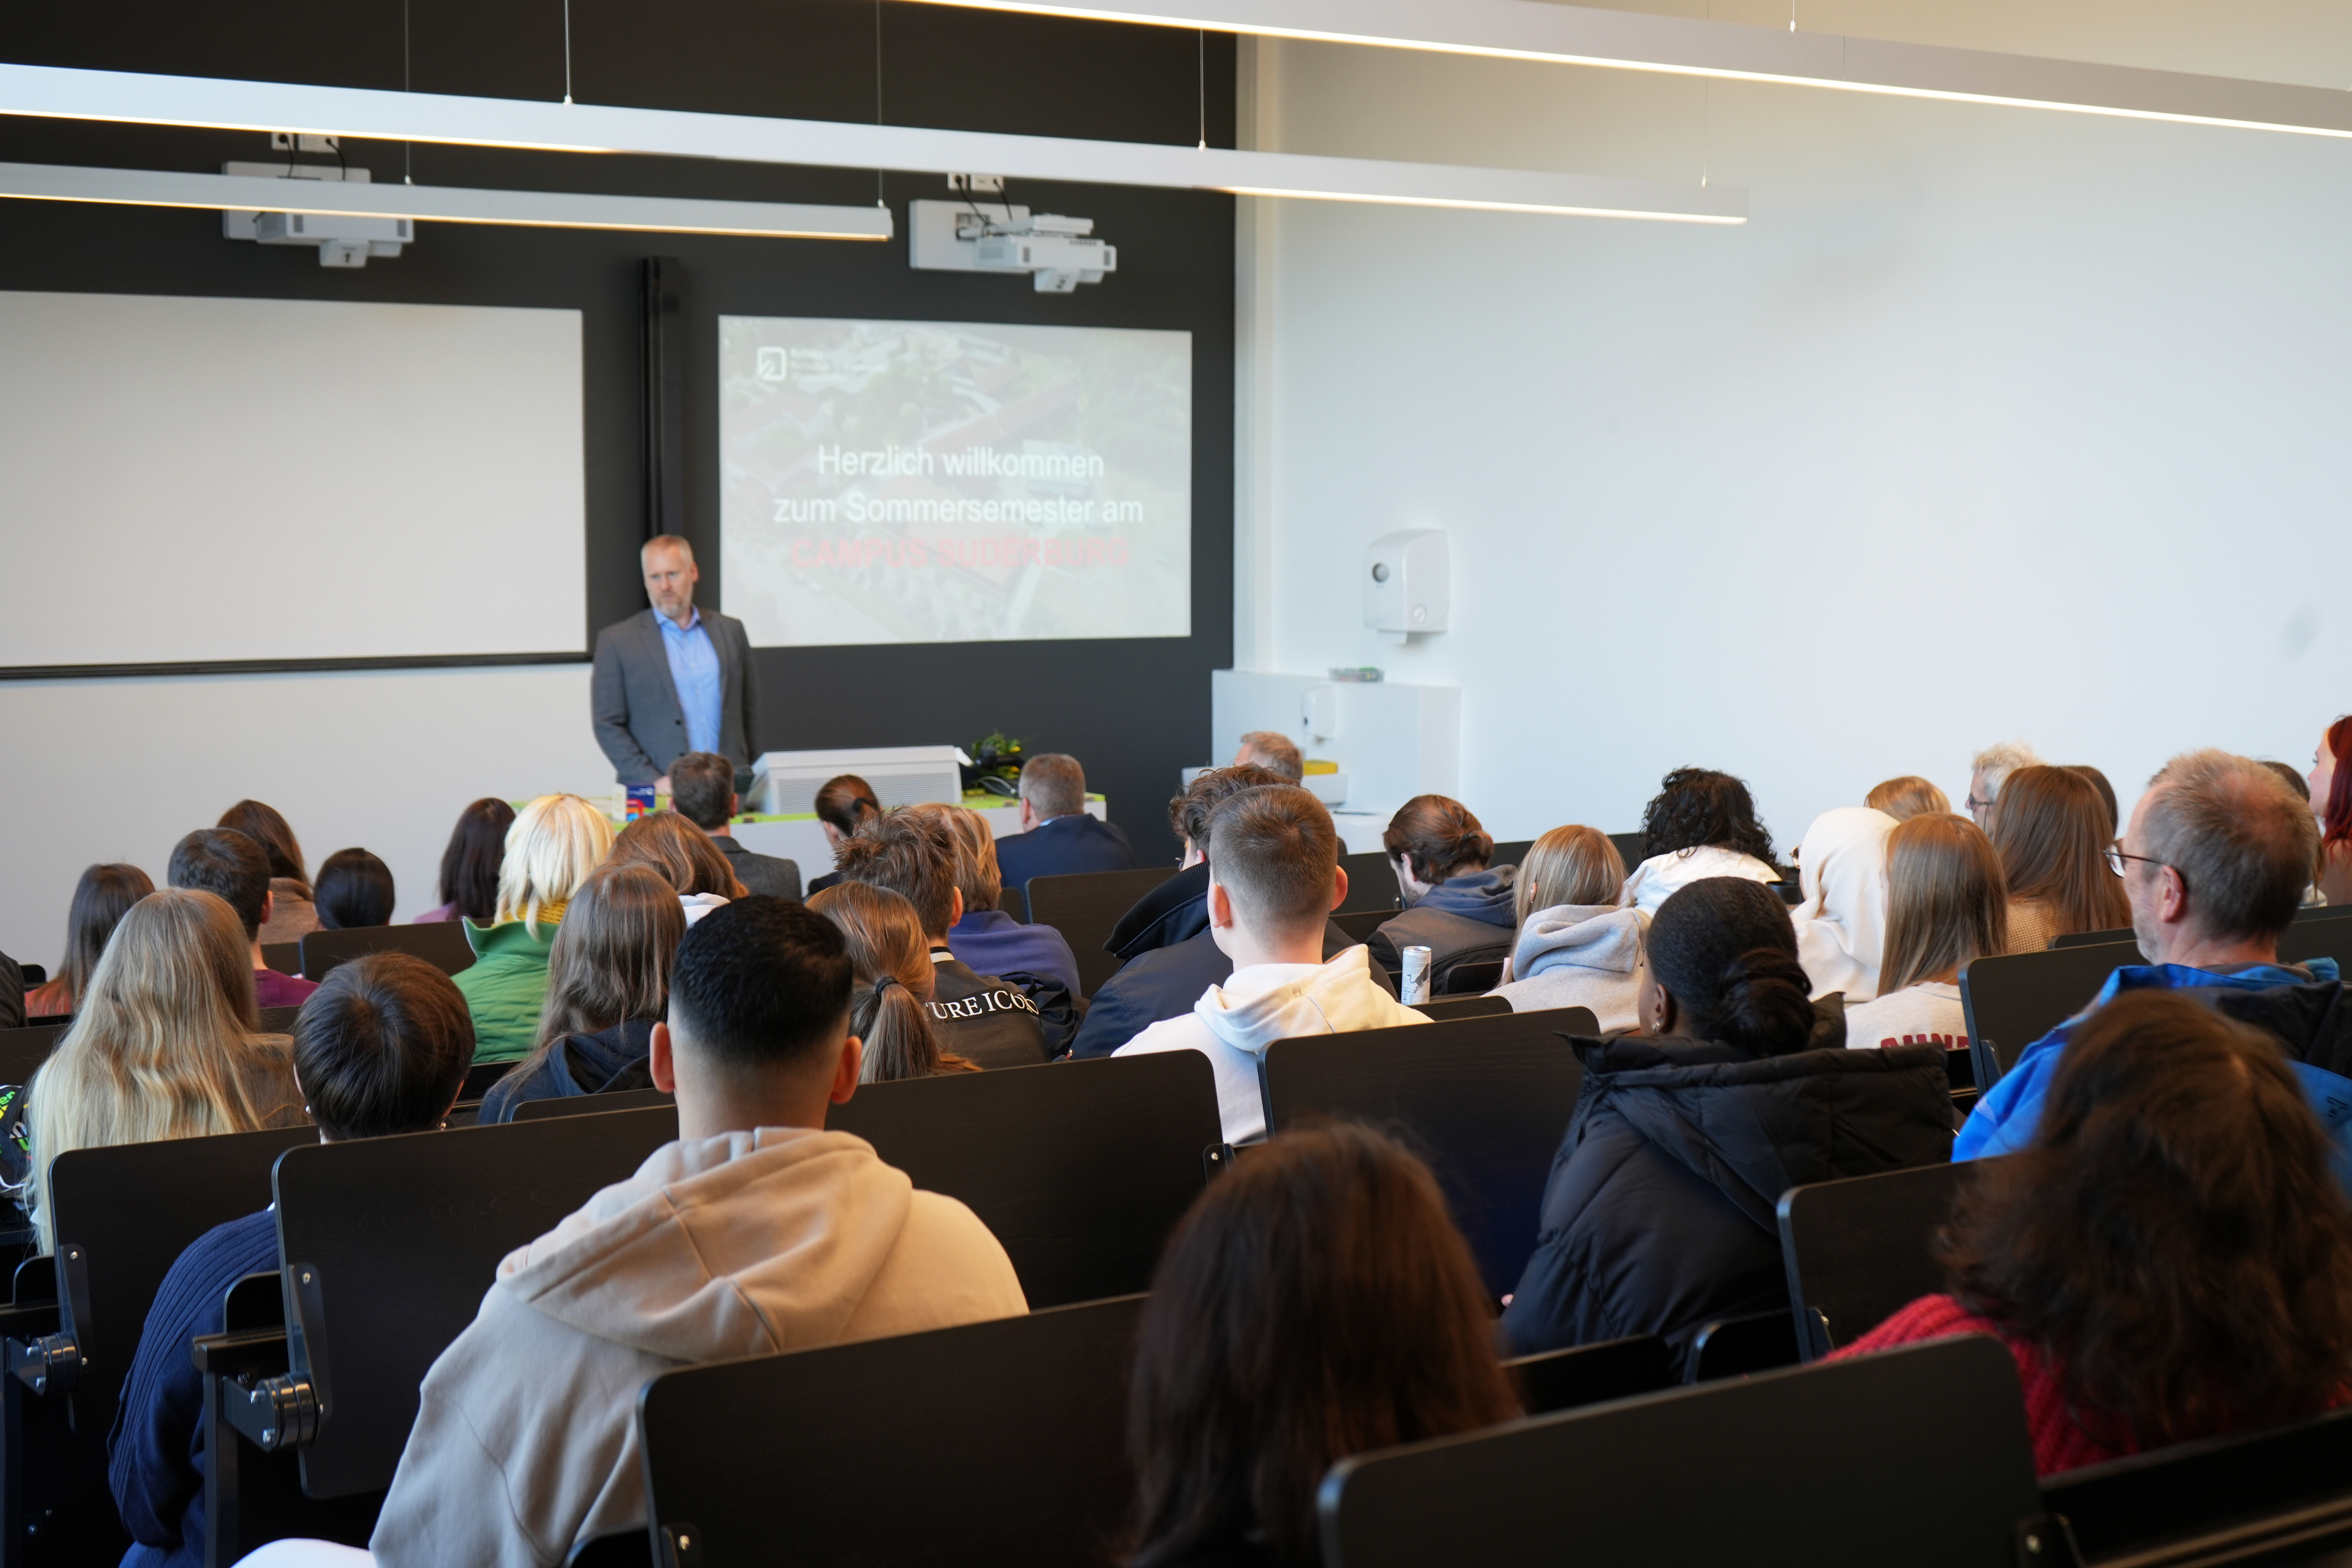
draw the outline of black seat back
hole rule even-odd
[[[1784,1260],[1801,1347],[1806,1360],[1817,1359],[1864,1334],[1910,1301],[1946,1289],[1944,1271],[1932,1256],[1933,1238],[1950,1215],[1957,1195],[1985,1163],[1958,1162],[1803,1185],[1790,1189],[1779,1199],[1778,1216]]]
[[[61,1023],[0,1029],[0,1084],[23,1084],[28,1082],[70,1026]]]
[[[1522,1408],[1532,1416],[1664,1390],[1674,1384],[1672,1356],[1664,1340],[1652,1333],[1527,1355],[1504,1363],[1520,1391]]]
[[[516,1103],[509,1120],[519,1122],[576,1115],[591,1114],[675,1105],[675,1095],[656,1089],[649,1088],[586,1095],[529,1100]]]
[[[1490,1292],[1497,1297],[1514,1288],[1535,1243],[1544,1185],[1582,1085],[1582,1067],[1560,1034],[1595,1034],[1594,1016],[1585,1008],[1567,1008],[1276,1041],[1261,1058],[1260,1080],[1272,1136],[1326,1117],[1363,1121],[1394,1132],[1429,1162],[1444,1189]]]
[[[2238,1561],[2262,1543],[2261,1520],[2292,1525],[2294,1539],[2303,1539],[2324,1512],[2334,1526],[2329,1541],[2337,1552],[2293,1561],[2336,1562],[2352,1525],[2352,1410],[2337,1410],[2300,1423],[2198,1441],[2059,1474],[2043,1484],[2044,1507],[2066,1519],[2086,1563],[2112,1562],[2163,1542],[2166,1563]],[[2208,1555],[2189,1550],[2189,1543],[2227,1532],[2230,1552]]]
[[[1493,847],[1489,861],[1490,867],[1496,868],[1507,865],[1516,867],[1523,861],[1532,846],[1532,840],[1497,842]]]
[[[1380,926],[1394,917],[1397,911],[1387,908],[1369,910],[1343,910],[1331,916],[1331,923],[1337,925],[1350,941],[1359,944],[1367,942]]]
[[[265,1034],[289,1034],[300,1010],[298,1005],[263,1008],[258,1010],[258,1032]]]
[[[2277,947],[2280,960],[2288,963],[2307,963],[2318,958],[2334,959],[2341,968],[2352,973],[2352,923],[2340,920],[2294,921],[2281,937]]]
[[[289,1269],[310,1265],[317,1273],[324,1316],[310,1333],[326,1342],[331,1413],[301,1456],[304,1489],[313,1497],[333,1497],[387,1488],[416,1414],[419,1384],[434,1360],[472,1320],[503,1256],[548,1231],[600,1189],[632,1175],[652,1152],[677,1135],[675,1110],[647,1110],[299,1147],[283,1153],[274,1171],[281,1255]]]
[[[1959,982],[1971,1048],[1975,1054],[1978,1089],[1989,1091],[2030,1045],[2090,1004],[2115,968],[2145,963],[2136,944],[2126,942],[1975,958],[1962,967]]]
[[[1391,861],[1382,850],[1342,855],[1339,863],[1349,878],[1348,892],[1339,907],[1339,913],[1381,911],[1392,915],[1401,906],[1401,890]]]
[[[1645,834],[1641,832],[1610,834],[1606,836],[1616,848],[1629,875],[1647,857]]]
[[[2110,945],[2116,943],[2136,943],[2135,934],[2129,927],[2060,934],[2048,944],[2053,949],[2085,946]]]
[[[1457,1021],[1509,1015],[1513,1010],[1507,998],[1478,994],[1438,997],[1412,1005],[1433,1021]],[[1597,1033],[1597,1023],[1580,1031],[1586,1033]]]
[[[1125,1442],[1129,1371],[1142,1300],[1133,1296],[980,1324],[666,1373],[647,1384],[638,1404],[652,1526],[661,1562],[728,1565],[788,1560],[803,1567],[929,1563],[1040,1568],[1111,1562],[1135,1497]]]
[[[826,1126],[865,1137],[884,1161],[906,1172],[918,1186],[966,1203],[1006,1248],[1033,1310],[1144,1290],[1167,1234],[1201,1190],[1205,1178],[1204,1152],[1223,1140],[1213,1069],[1202,1053],[1188,1050],[1059,1063],[861,1086],[850,1101],[830,1107]]]
[[[1103,947],[1120,918],[1137,902],[1173,874],[1173,868],[1157,867],[1138,869],[1036,877],[1026,887],[1030,923],[1050,926],[1065,936],[1076,958],[1082,994],[1091,996],[1118,967],[1118,960]]]
[[[1341,1461],[1325,1481],[1318,1500],[1325,1568],[1428,1568],[1428,1564],[1565,1562],[1691,1568],[1745,1563],[1805,1563],[1812,1568],[2013,1568],[2020,1527],[2041,1510],[2015,1365],[2000,1342],[1970,1336],[1543,1417]]]
[[[318,981],[349,959],[377,952],[400,952],[422,958],[451,975],[471,967],[476,958],[460,921],[441,921],[310,931],[299,940],[300,971],[305,977]]]

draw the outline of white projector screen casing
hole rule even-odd
[[[0,574],[0,668],[17,675],[79,667],[580,657],[584,644],[585,563],[581,318],[578,310],[0,291],[0,516],[7,519],[8,569]]]

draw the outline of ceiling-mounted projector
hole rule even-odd
[[[908,223],[911,267],[919,269],[1029,273],[1038,292],[1069,294],[1081,283],[1094,284],[1117,268],[1117,247],[1091,236],[1093,219],[1033,213],[1026,206],[953,201],[912,201]]]
[[[414,238],[414,219],[325,214],[223,210],[224,237],[277,246],[304,246],[317,247],[321,267],[362,268],[370,258],[396,258]],[[368,169],[232,161],[222,164],[223,174],[258,178],[278,178],[370,184]],[[326,139],[304,137],[304,142]]]

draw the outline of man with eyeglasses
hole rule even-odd
[[[2020,740],[1997,743],[1978,753],[1973,759],[1969,787],[1964,805],[1979,827],[1990,830],[1989,816],[2006,777],[2020,768],[2040,764],[2040,759],[2032,747]]]
[[[2135,807],[2123,837],[2108,852],[2109,868],[2125,881],[2137,943],[2147,963],[2114,971],[2088,1009],[2027,1047],[2011,1069],[1980,1099],[1955,1142],[1955,1160],[2008,1152],[2032,1142],[2050,1079],[2075,1024],[2122,990],[2178,988],[2280,1038],[2337,1147],[2337,1174],[2352,1187],[2352,1019],[2335,959],[2319,957],[2305,964],[2281,963],[2277,945],[2294,920],[2316,860],[2318,831],[2309,808],[2264,764],[2214,749],[2176,756],[2155,778]]]

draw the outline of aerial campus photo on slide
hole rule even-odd
[[[1190,632],[1192,334],[1121,329],[721,316],[722,603],[759,647],[1189,636]]]

